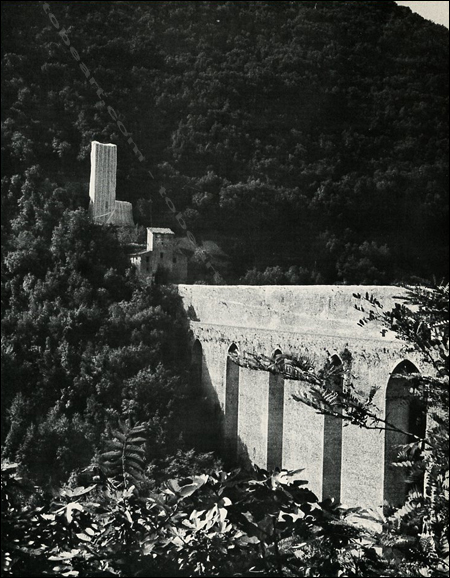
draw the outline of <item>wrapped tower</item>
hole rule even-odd
[[[132,214],[132,207],[131,203],[116,200],[117,145],[111,144],[103,144],[96,141],[91,142],[91,170],[89,194],[90,198],[89,214],[93,220],[99,223],[112,224],[120,226],[134,226]]]

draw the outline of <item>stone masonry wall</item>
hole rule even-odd
[[[128,202],[124,201],[118,201],[116,200],[114,204],[114,212],[109,222],[115,225],[120,226],[124,226],[133,227],[134,223],[132,209],[132,204]]]
[[[374,324],[361,328],[357,324],[362,314],[355,310],[353,293],[374,294],[388,310],[402,290],[394,287],[300,286],[281,287],[178,285],[179,291],[191,321],[193,336],[201,345],[203,354],[202,385],[212,404],[219,409],[218,418],[227,424],[227,352],[234,343],[239,350],[270,355],[277,349],[286,354],[307,355],[318,368],[328,359],[347,350],[351,353],[351,370],[354,385],[366,394],[374,386],[379,387],[374,399],[382,416],[385,410],[386,388],[392,371],[405,358],[420,366],[420,361],[407,354],[405,347],[391,331],[382,336],[379,325]],[[305,469],[299,474],[320,497],[324,497],[324,448],[343,447],[340,463],[325,458],[326,474],[341,484],[331,483],[330,487],[340,486],[340,501],[349,506],[379,507],[383,504],[385,471],[385,432],[350,427],[326,427],[325,418],[292,397],[302,383],[290,380],[279,380],[282,391],[274,390],[273,375],[239,367],[236,443],[239,455],[262,467],[273,467],[281,452],[281,467],[292,470]]]

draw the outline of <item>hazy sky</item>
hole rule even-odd
[[[449,25],[449,0],[440,0],[436,1],[397,1],[397,4],[410,7],[414,11],[418,13],[422,16],[437,23],[445,25],[448,29]]]

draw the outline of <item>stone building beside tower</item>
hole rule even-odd
[[[180,245],[177,240],[173,231],[168,228],[159,228],[149,227],[147,230],[147,245],[144,249],[131,255],[131,262],[136,268],[140,275],[154,279],[160,278],[161,282],[167,282],[176,284],[181,283],[185,283],[187,279],[187,266],[188,258],[186,252]]]
[[[94,222],[124,227],[134,227],[131,202],[116,201],[117,146],[113,144],[103,144],[93,140],[91,144],[91,169],[89,193],[90,198],[89,213]],[[171,229],[149,227],[147,231],[147,244],[142,246],[130,256],[131,263],[136,267],[140,275],[162,282],[175,283],[184,283],[187,279],[187,266],[188,256],[186,250],[182,248],[174,233]]]

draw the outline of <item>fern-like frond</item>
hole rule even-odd
[[[146,430],[146,426],[138,424],[133,427],[119,419],[118,426],[120,427],[111,430],[111,439],[107,440],[105,445],[107,449],[101,456],[101,463],[109,476],[119,479],[126,489],[129,485],[130,480],[136,482],[142,481],[145,465],[145,458],[146,452],[143,446],[147,440],[142,435]]]

